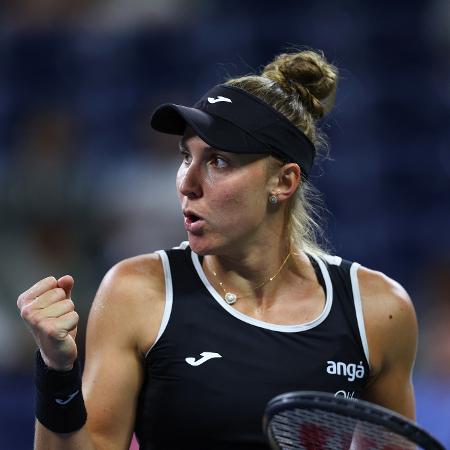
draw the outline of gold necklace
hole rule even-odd
[[[239,297],[235,294],[231,292],[226,290],[222,282],[219,279],[218,282],[224,293],[224,299],[226,303],[230,305],[234,304]],[[279,274],[287,262],[292,253],[290,250],[288,254],[281,265],[275,274],[255,287],[254,290],[256,290],[275,279]],[[217,273],[211,269],[214,276],[218,279]]]

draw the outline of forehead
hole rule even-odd
[[[191,128],[187,128],[186,132],[184,134],[179,141],[179,145],[180,149],[189,149],[192,147],[208,149],[213,149],[209,145],[198,136]]]
[[[179,142],[179,147],[181,151],[188,151],[197,150],[205,152],[205,153],[218,152],[231,158],[235,160],[239,160],[243,163],[249,163],[258,160],[264,159],[270,156],[265,153],[258,154],[234,152],[227,151],[212,147],[198,136],[193,129],[187,126],[185,133],[181,138]]]

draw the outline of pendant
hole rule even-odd
[[[224,298],[227,304],[231,305],[235,303],[237,299],[237,295],[229,292],[227,292]]]

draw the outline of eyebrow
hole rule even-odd
[[[187,148],[185,143],[184,138],[181,138],[178,143],[179,150],[182,152],[185,151],[187,151]]]
[[[183,135],[179,141],[178,145],[181,152],[186,151],[190,152],[189,151],[188,146],[187,146],[185,137]],[[210,146],[206,144],[206,145],[204,148],[204,150],[212,152],[213,151],[220,151],[220,150]]]

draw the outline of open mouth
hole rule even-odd
[[[198,216],[193,214],[188,214],[186,217],[190,223],[194,223],[202,219]]]
[[[185,220],[190,223],[194,223],[200,220],[202,220],[202,217],[196,214],[190,210],[188,209],[187,209],[183,211],[184,217],[185,215]]]
[[[201,235],[202,231],[205,224],[205,220],[200,216],[194,213],[191,210],[187,209],[183,210],[184,218],[184,226],[187,231],[196,235]]]

